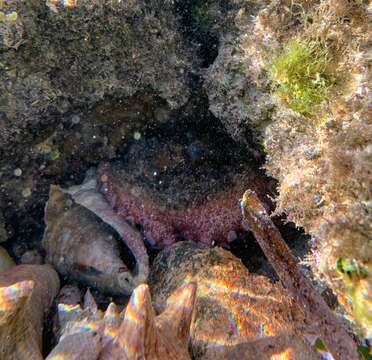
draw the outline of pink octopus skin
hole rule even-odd
[[[237,238],[245,230],[242,226],[242,216],[240,206],[240,199],[247,188],[254,190],[263,197],[266,192],[267,195],[268,183],[257,177],[250,177],[248,185],[240,184],[230,189],[219,192],[212,198],[198,205],[180,209],[167,209],[156,203],[156,199],[148,192],[134,191],[130,185],[124,183],[114,176],[109,163],[103,163],[98,167],[97,178],[100,190],[116,212],[125,219],[141,225],[146,238],[152,246],[161,247],[168,246],[181,239],[200,242],[206,245],[217,245],[228,246],[228,243]],[[265,202],[268,203],[268,197]]]

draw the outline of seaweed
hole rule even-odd
[[[332,61],[332,57],[326,47],[319,40],[314,40],[307,42],[302,42],[298,40],[293,40],[288,43],[283,52],[276,56],[274,60],[270,66],[269,73],[272,79],[277,85],[275,91],[275,95],[284,100],[291,109],[305,115],[312,114],[316,105],[328,100],[330,89],[335,83],[334,78],[329,70],[329,66]]]

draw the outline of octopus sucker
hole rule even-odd
[[[18,265],[0,273],[0,359],[5,360],[19,360],[23,359],[38,360],[43,360],[42,351],[42,336],[45,317],[54,299],[58,292],[60,284],[58,276],[54,269],[48,265]]]
[[[43,244],[47,255],[46,260],[55,266],[61,275],[65,276],[77,281],[83,282],[104,292],[116,295],[129,295],[136,286],[146,280],[148,275],[148,258],[141,234],[123,219],[118,217],[100,193],[96,189],[96,184],[94,178],[88,178],[83,184],[64,190],[57,186],[51,186],[47,205],[45,211],[46,230],[43,239]],[[121,241],[126,244],[136,261],[134,270],[130,269],[120,256]],[[120,240],[115,237],[116,232],[119,236]]]
[[[68,306],[59,303],[59,313],[63,315],[62,332],[58,343],[46,360],[68,359],[91,360],[128,360],[143,359],[166,360],[191,360],[188,349],[190,326],[194,308],[196,289],[196,285],[193,281],[184,284],[173,293],[169,298],[164,312],[156,316],[152,304],[149,287],[145,284],[139,285],[133,292],[126,308],[120,313],[116,305],[112,302],[105,312],[100,311],[88,293],[85,297],[84,305]]]

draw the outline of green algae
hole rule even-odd
[[[313,113],[315,106],[329,99],[329,90],[333,86],[335,81],[328,68],[332,60],[330,54],[323,44],[318,41],[312,41],[305,43],[297,41],[291,41],[286,47],[281,54],[276,57],[270,66],[269,73],[272,79],[277,85],[275,92],[276,96],[282,99],[287,103],[288,107],[300,113],[305,115]]]

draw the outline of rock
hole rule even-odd
[[[239,6],[230,11],[230,17],[234,18],[233,24],[226,28],[224,32],[220,33],[220,44],[217,58],[208,69],[205,75],[204,87],[208,95],[210,111],[223,123],[227,131],[233,139],[245,145],[248,151],[251,151],[254,156],[260,157],[257,151],[264,127],[270,122],[275,103],[270,94],[269,86],[270,82],[261,64],[262,60],[260,51],[254,45],[264,46],[260,39],[261,34],[256,29],[256,16],[265,3],[264,1],[258,4],[246,3],[239,2]]]
[[[16,20],[0,27],[1,38],[0,47],[2,51],[1,58],[3,72],[1,76],[2,110],[1,115],[5,121],[1,121],[0,141],[1,149],[9,148],[9,144],[29,137],[26,132],[31,126],[34,132],[38,126],[56,126],[56,117],[67,113],[83,103],[88,108],[108,97],[125,98],[142,91],[149,89],[166,101],[171,108],[178,108],[187,101],[189,94],[186,75],[190,69],[190,55],[183,46],[177,29],[173,6],[171,2],[161,4],[154,0],[149,3],[141,0],[131,2],[89,1],[80,1],[74,8],[62,7],[56,13],[43,2],[7,1],[2,5],[2,10],[6,16],[13,13],[17,14]]]
[[[54,1],[34,1],[30,2],[6,0],[2,2],[1,14],[13,21],[0,22],[0,31],[0,191],[6,200],[13,205],[7,209],[7,216],[17,224],[16,228],[38,230],[34,220],[40,208],[44,207],[50,184],[62,179],[79,178],[87,169],[87,164],[96,164],[101,160],[109,160],[132,139],[134,132],[152,127],[167,120],[171,112],[180,109],[188,101],[190,93],[189,77],[192,70],[193,49],[184,46],[177,21],[173,2],[160,3],[156,0],[149,2],[142,0],[128,2],[96,1],[82,0],[75,7],[57,6],[58,12],[46,4]],[[1,203],[0,207],[4,210],[5,204]]]
[[[20,262],[23,264],[27,264],[40,265],[44,263],[43,258],[41,254],[36,250],[28,250],[30,251],[26,251],[22,256]]]
[[[1,211],[0,212],[0,243],[5,242],[7,239],[7,233],[5,227],[5,221]]]
[[[294,306],[291,300],[279,284],[274,284],[267,278],[249,273],[240,260],[227,251],[217,247],[209,249],[202,248],[192,242],[181,242],[163,250],[154,261],[149,281],[155,309],[160,311],[164,308],[165,300],[172,291],[186,281],[194,280],[197,284],[195,311],[191,327],[191,342],[192,356],[196,359],[266,359],[275,353],[291,356],[295,355],[297,359],[316,359],[320,358],[314,349],[306,343],[301,334],[301,330],[303,318],[300,310]]]
[[[15,263],[8,253],[4,248],[0,246],[0,272],[4,271],[15,265]]]

